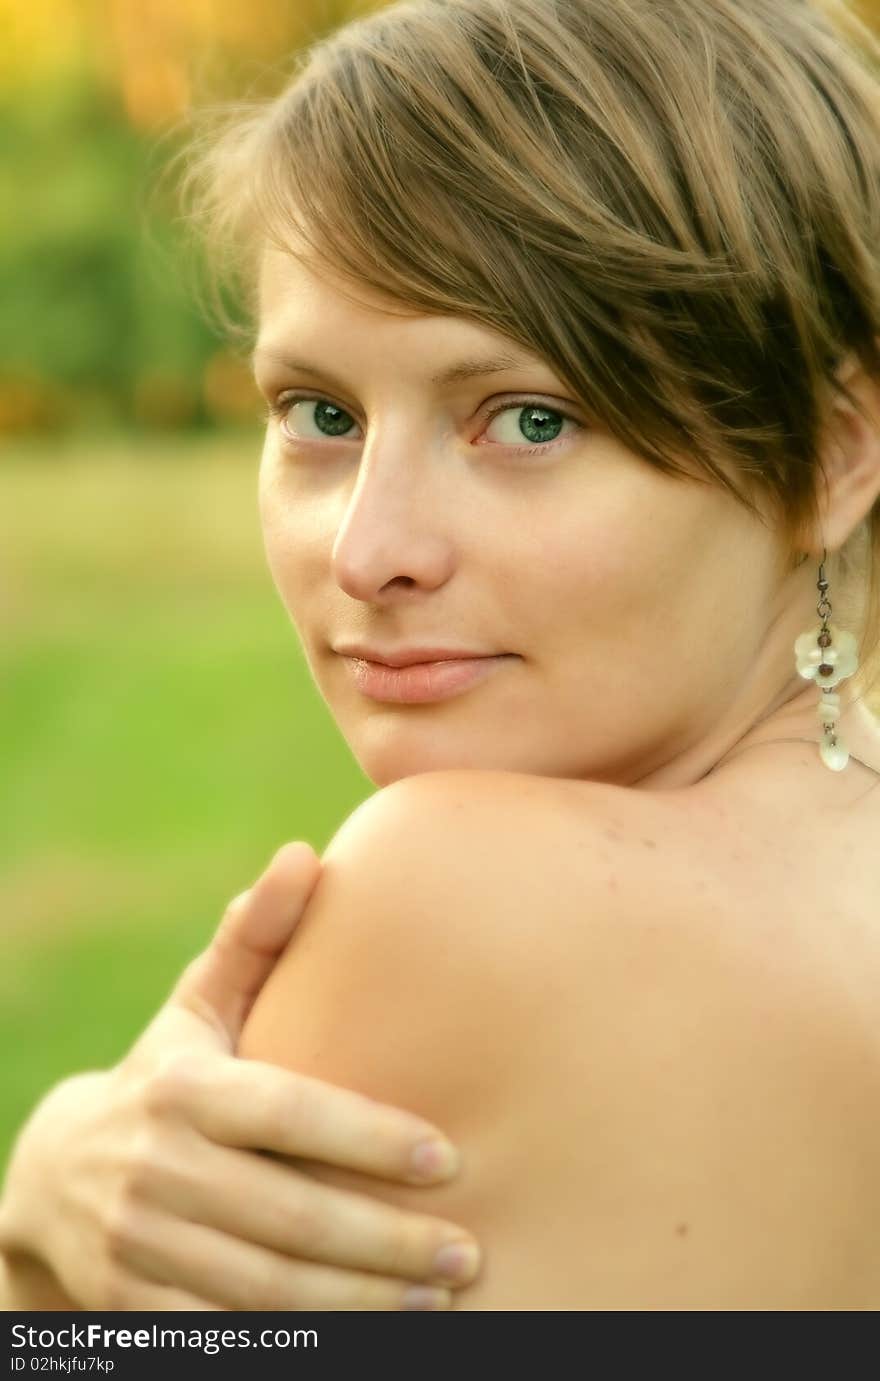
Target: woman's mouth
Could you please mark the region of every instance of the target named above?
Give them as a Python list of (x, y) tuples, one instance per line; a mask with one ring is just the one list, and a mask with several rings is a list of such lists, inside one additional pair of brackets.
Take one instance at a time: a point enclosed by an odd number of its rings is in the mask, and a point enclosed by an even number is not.
[(342, 657), (356, 685), (363, 695), (379, 701), (395, 703), (426, 703), (445, 700), (463, 692), (489, 676), (503, 664), (515, 659), (511, 653), (497, 656), (456, 659), (420, 663), (398, 668), (349, 656)]

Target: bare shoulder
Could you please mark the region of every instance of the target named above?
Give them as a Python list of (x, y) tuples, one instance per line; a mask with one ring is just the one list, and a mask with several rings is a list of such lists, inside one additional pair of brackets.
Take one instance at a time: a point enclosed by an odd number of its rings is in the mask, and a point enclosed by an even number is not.
[[(358, 991), (345, 1002), (370, 1003), (374, 993), (395, 991), (399, 1014), (413, 997), (413, 1020), (427, 1019), (432, 993), (438, 1008), (431, 1018), (441, 1030), (451, 1023), (440, 1011), (455, 994), (455, 1031), (470, 1029), (462, 1011), (475, 1003), (473, 1034), (487, 1058), (493, 1050), (505, 1062), (522, 1043), (521, 1018), (528, 1009), (530, 1049), (538, 1046), (542, 1027), (533, 1021), (547, 996), (555, 1011), (553, 1031), (570, 1008), (576, 1038), (605, 1048), (624, 1011), (628, 1028), (617, 1054), (661, 1040), (688, 1059), (693, 1037), (707, 1060), (711, 1049), (729, 1067), (735, 1055), (756, 1055), (767, 1078), (777, 1066), (782, 1079), (794, 1047), (804, 1053), (813, 1041), (827, 1051), (858, 1037), (838, 999), (845, 976), (827, 966), (794, 926), (769, 925), (758, 907), (753, 915), (741, 907), (742, 892), (731, 892), (720, 851), (689, 835), (687, 816), (641, 793), (599, 783), (571, 782), (516, 773), (458, 769), (427, 772), (400, 780), (368, 797), (343, 823), (323, 853), (323, 872), (292, 944), (267, 985), (255, 1015), (266, 1010), (274, 992), (298, 1003), (300, 1035), (318, 1000), (309, 969), (323, 965), (324, 1008), (332, 1010), (332, 997), (356, 970)], [(492, 1002), (502, 1015), (487, 1029)]]
[(487, 886), (493, 896), (510, 884), (519, 895), (525, 885), (543, 902), (578, 908), (585, 899), (627, 906), (643, 887), (652, 898), (698, 896), (711, 887), (715, 874), (707, 850), (693, 851), (681, 813), (660, 808), (659, 798), (598, 782), (565, 780), (515, 772), (449, 768), (403, 778), (366, 799), (340, 827), (324, 854), (325, 866), (369, 848), (383, 835), (391, 850), (382, 854), (399, 868), (410, 862), (434, 886), (446, 879), (465, 901), (472, 885), (483, 900)]
[[(832, 985), (791, 980), (791, 966), (803, 965), (796, 945), (770, 944), (720, 896), (712, 856), (689, 859), (681, 817), (614, 787), (469, 770), (423, 774), (386, 787), (353, 812), (332, 840), (299, 934), (261, 994), (244, 1034), (244, 1055), (268, 1059), (417, 1112), (448, 1132), (464, 1150), (468, 1169), (454, 1185), (431, 1191), (381, 1187), (380, 1198), (461, 1222), (482, 1239), (494, 1266), (462, 1298), (462, 1308), (758, 1308), (877, 1307), (880, 1264), (871, 1229), (880, 1157), (880, 1074)], [(356, 1176), (318, 1168), (322, 1178), (356, 1186)]]
[[(604, 973), (615, 950), (622, 964), (635, 942), (623, 943), (619, 925), (632, 910), (633, 869), (619, 852), (627, 836), (625, 816), (605, 808), (605, 791), (568, 793), (549, 778), (469, 769), (431, 772), (404, 778), (370, 796), (347, 817), (323, 853), (321, 875), (290, 946), (264, 987), (242, 1035), (242, 1053), (275, 1060), (410, 1108), (446, 1125), (468, 1098), (470, 1077), (480, 1085), (483, 1112), (505, 1095), (511, 1069), (533, 1059), (543, 1026), (558, 1028), (561, 1000), (579, 1008), (605, 948)], [(431, 1049), (430, 1078), (415, 1049)], [(369, 1059), (365, 1062), (364, 1030), (369, 1030)]]

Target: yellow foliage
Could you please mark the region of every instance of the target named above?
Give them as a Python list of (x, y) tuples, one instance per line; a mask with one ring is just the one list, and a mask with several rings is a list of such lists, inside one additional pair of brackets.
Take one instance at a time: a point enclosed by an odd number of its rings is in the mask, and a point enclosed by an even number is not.
[(38, 86), (64, 70), (89, 71), (119, 89), (129, 118), (139, 127), (153, 127), (182, 115), (192, 97), (194, 81), (213, 65), (232, 70), (244, 61), (286, 68), (288, 58), (300, 47), (347, 17), (381, 7), (385, 0), (356, 0), (338, 6), (327, 0), (302, 0), (286, 5), (276, 0), (131, 0), (97, 0), (89, 5), (77, 0), (0, 0), (0, 85), (7, 92)]

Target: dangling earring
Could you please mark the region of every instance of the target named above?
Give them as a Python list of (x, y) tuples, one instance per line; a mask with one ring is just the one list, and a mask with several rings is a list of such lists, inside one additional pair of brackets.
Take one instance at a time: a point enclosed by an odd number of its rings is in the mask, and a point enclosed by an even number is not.
[(859, 667), (856, 635), (828, 624), (833, 608), (827, 597), (829, 586), (824, 570), (827, 552), (824, 548), (817, 587), (820, 593), (817, 611), (822, 620), (821, 625), (801, 635), (794, 645), (798, 673), (805, 679), (813, 679), (823, 689), (817, 711), (824, 735), (820, 747), (820, 757), (832, 771), (841, 771), (847, 766), (850, 756), (837, 731), (840, 715), (840, 695), (833, 690), (841, 681), (853, 675)]

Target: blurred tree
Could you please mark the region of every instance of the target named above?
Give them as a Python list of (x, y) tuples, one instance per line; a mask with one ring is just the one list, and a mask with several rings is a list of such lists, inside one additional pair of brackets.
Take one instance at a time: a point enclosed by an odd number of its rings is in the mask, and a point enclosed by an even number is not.
[[(29, 421), (54, 426), (133, 420), (139, 373), (153, 363), (179, 372), (182, 380), (196, 373), (216, 344), (180, 292), (163, 300), (158, 276), (150, 272), (151, 249), (139, 211), (147, 153), (143, 139), (124, 117), (116, 94), (82, 75), (70, 74), (5, 101), (0, 117), (7, 136), (0, 147), (0, 203), (8, 210), (0, 226), (0, 283), (6, 328), (0, 338), (0, 413), (8, 426)], [(44, 380), (45, 400), (36, 417), (9, 405), (17, 390), (31, 391), (35, 377)], [(198, 397), (198, 386), (190, 382), (189, 392)], [(186, 420), (195, 420), (199, 409), (193, 408)]]
[(187, 284), (174, 206), (150, 202), (150, 190), (162, 158), (173, 153), (174, 135), (192, 104), (276, 90), (298, 47), (375, 5), (334, 0), (255, 0), (245, 6), (225, 0), (0, 0), (0, 207), (0, 288), (5, 328), (0, 343), (0, 433), (102, 426), (178, 427), (256, 418), (260, 402), (241, 365), (218, 341)]

